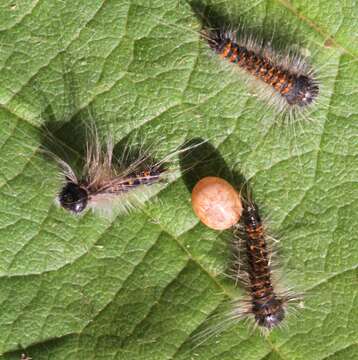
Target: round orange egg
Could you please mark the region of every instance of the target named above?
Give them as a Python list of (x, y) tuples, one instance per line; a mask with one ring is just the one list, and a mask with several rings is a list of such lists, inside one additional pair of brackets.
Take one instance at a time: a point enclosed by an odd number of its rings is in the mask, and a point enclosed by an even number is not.
[(239, 193), (235, 190), (233, 186), (223, 179), (216, 177), (205, 177), (196, 184), (192, 192), (192, 204), (194, 212), (203, 223), (209, 227), (216, 230), (225, 230), (237, 224), (240, 218), (242, 211), (242, 204)]

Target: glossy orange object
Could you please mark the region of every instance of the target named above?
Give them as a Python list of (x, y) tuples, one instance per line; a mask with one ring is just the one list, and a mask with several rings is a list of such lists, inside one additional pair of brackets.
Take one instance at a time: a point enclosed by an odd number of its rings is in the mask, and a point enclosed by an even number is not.
[(216, 177), (205, 177), (196, 184), (192, 192), (192, 204), (194, 212), (203, 223), (210, 228), (217, 230), (225, 230), (237, 224), (240, 218), (242, 211), (242, 204), (240, 196), (233, 186), (223, 179)]

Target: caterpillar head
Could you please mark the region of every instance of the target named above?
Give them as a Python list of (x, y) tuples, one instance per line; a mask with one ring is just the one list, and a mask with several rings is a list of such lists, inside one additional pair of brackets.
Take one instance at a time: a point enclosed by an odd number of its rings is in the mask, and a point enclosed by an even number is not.
[(82, 187), (78, 184), (72, 182), (68, 182), (63, 188), (60, 193), (58, 197), (60, 205), (65, 209), (76, 214), (78, 214), (85, 210), (87, 206), (88, 200), (88, 193), (86, 189)]

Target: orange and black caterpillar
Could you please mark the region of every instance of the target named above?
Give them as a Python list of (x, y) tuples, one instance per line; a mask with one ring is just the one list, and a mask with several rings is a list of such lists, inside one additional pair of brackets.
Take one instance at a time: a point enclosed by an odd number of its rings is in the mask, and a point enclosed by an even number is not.
[[(88, 140), (83, 168), (79, 177), (68, 163), (56, 157), (55, 157), (62, 170), (65, 181), (57, 197), (57, 201), (61, 207), (70, 212), (75, 214), (79, 214), (90, 208), (103, 214), (108, 215), (112, 212), (112, 208), (117, 208), (121, 211), (126, 212), (134, 207), (139, 206), (148, 199), (149, 194), (148, 187), (166, 180), (171, 172), (166, 167), (166, 160), (176, 153), (171, 154), (166, 158), (159, 161), (154, 161), (152, 156), (148, 151), (143, 149), (138, 154), (130, 153), (130, 149), (126, 148), (122, 153), (120, 159), (114, 158), (112, 141), (110, 139), (104, 147), (100, 143), (95, 129)], [(135, 159), (130, 159), (135, 155)]]
[(300, 56), (292, 57), (284, 56), (274, 54), (271, 48), (257, 45), (251, 37), (243, 37), (240, 39), (238, 34), (231, 32), (219, 30), (204, 30), (202, 33), (211, 48), (222, 57), (237, 65), (263, 83), (269, 85), (275, 94), (272, 95), (277, 95), (285, 102), (278, 106), (281, 107), (300, 108), (304, 108), (314, 102), (319, 93), (319, 87), (312, 70)]
[(139, 139), (140, 147), (125, 142), (115, 151), (110, 137), (103, 146), (100, 142), (96, 129), (94, 125), (88, 130), (85, 153), (82, 159), (79, 174), (66, 162), (52, 152), (45, 152), (55, 159), (61, 170), (61, 177), (64, 181), (55, 201), (63, 208), (73, 214), (82, 214), (88, 208), (102, 215), (108, 216), (115, 210), (114, 214), (125, 213), (134, 208), (141, 207), (162, 187), (158, 185), (167, 184), (179, 174), (175, 159), (180, 153), (183, 157), (193, 148), (201, 144), (190, 145), (183, 144), (158, 161), (154, 153), (159, 151), (154, 148), (154, 144), (147, 146)]
[(96, 197), (103, 196), (116, 195), (118, 196), (133, 190), (142, 185), (150, 185), (158, 182), (162, 173), (163, 173), (165, 169), (156, 168), (144, 171), (141, 171), (136, 174), (132, 174), (124, 177), (120, 175), (105, 179), (102, 183), (92, 183), (89, 178), (85, 178), (78, 181), (73, 181), (73, 179), (66, 178), (67, 182), (62, 189), (58, 197), (60, 205), (65, 209), (75, 213), (80, 213), (85, 210), (89, 202), (93, 201)]
[(270, 329), (281, 323), (285, 316), (285, 300), (275, 292), (272, 282), (270, 263), (270, 256), (266, 240), (265, 231), (257, 208), (254, 204), (250, 203), (245, 207), (243, 214), (246, 245), (247, 269), (249, 284), (248, 283), (251, 299), (251, 309), (247, 310), (254, 315), (257, 324), (265, 328)]

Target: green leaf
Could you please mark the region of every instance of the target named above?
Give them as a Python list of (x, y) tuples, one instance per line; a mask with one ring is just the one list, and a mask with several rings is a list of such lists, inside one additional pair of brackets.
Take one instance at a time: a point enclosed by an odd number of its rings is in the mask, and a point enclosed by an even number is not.
[[(192, 7), (182, 0), (43, 1), (2, 1), (0, 8), (0, 130), (1, 167), (0, 181), (0, 359), (19, 359), (23, 351), (35, 360), (48, 359), (268, 359), (352, 359), (358, 357), (357, 295), (358, 127), (358, 66), (357, 7), (354, 1), (216, 1), (212, 4), (220, 12), (272, 34), (273, 28), (284, 37), (296, 36), (300, 49), (311, 55), (312, 64), (322, 78), (320, 99), (309, 120), (289, 125), (275, 122), (275, 116), (260, 100), (250, 96), (234, 71), (213, 55), (199, 35), (201, 24)], [(53, 202), (60, 185), (57, 166), (38, 151), (43, 139), (42, 127), (61, 126), (67, 137), (76, 140), (71, 131), (91, 116), (102, 135), (109, 128), (116, 143), (139, 132), (149, 141), (161, 139), (159, 149), (165, 155), (189, 139), (208, 139), (216, 154), (216, 161), (205, 164), (211, 173), (218, 175), (232, 171), (249, 181), (272, 233), (280, 239), (279, 256), (283, 283), (305, 294), (304, 308), (288, 317), (283, 328), (275, 329), (266, 338), (248, 321), (242, 321), (200, 344), (194, 336), (221, 324), (209, 317), (233, 298), (244, 298), (244, 290), (223, 276), (229, 261), (228, 233), (219, 233), (200, 224), (191, 209), (188, 177), (182, 176), (161, 191), (157, 201), (151, 201), (140, 211), (114, 219), (102, 219), (90, 213), (76, 218), (56, 206)]]

